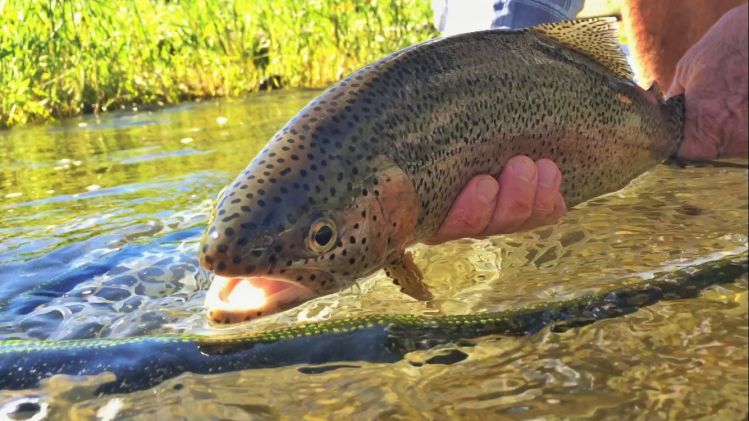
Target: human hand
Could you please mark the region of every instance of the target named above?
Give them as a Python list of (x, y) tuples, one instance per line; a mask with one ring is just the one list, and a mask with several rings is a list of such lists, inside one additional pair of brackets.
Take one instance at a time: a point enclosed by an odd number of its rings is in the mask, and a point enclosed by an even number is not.
[(514, 157), (507, 162), (498, 179), (485, 175), (477, 175), (465, 186), (455, 202), (437, 234), (426, 243), (436, 244), (464, 237), (479, 237), (516, 232), (554, 223), (567, 212), (564, 200), (559, 191), (561, 183), (561, 172), (553, 161), (546, 159), (541, 159), (535, 162), (528, 157), (523, 155)]
[(678, 152), (680, 158), (689, 160), (712, 159), (719, 156), (746, 155), (749, 144), (747, 128), (749, 121), (747, 115), (747, 68), (749, 64), (747, 33), (747, 4), (731, 10), (718, 20), (702, 38), (688, 50), (678, 63), (675, 78), (666, 96), (673, 96), (684, 92), (686, 103), (686, 115), (684, 133), (684, 139)]

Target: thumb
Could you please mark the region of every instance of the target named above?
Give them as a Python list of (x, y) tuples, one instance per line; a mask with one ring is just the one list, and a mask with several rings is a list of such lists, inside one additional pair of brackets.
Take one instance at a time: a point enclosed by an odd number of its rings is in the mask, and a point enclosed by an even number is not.
[(677, 95), (682, 94), (685, 92), (685, 88), (681, 83), (677, 75), (674, 79), (665, 96), (665, 99), (668, 99), (672, 97)]

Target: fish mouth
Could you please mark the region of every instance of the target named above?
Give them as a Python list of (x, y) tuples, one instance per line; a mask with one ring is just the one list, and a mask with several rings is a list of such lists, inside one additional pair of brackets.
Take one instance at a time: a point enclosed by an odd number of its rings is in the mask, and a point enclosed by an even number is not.
[(317, 296), (312, 290), (296, 282), (285, 279), (264, 276), (242, 277), (231, 277), (215, 276), (206, 294), (205, 305), (208, 317), (212, 322), (224, 324), (241, 322), (281, 311), (294, 305), (308, 300)]

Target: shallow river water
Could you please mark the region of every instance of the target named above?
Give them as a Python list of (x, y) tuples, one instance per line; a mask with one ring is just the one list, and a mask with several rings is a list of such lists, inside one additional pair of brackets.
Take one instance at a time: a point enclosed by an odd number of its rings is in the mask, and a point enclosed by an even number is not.
[[(156, 112), (123, 112), (0, 133), (0, 339), (122, 338), (146, 334), (213, 331), (200, 310), (210, 276), (197, 267), (197, 247), (215, 195), (240, 172), (274, 132), (319, 91), (285, 91), (257, 94), (243, 101), (188, 104)], [(561, 419), (590, 417), (600, 419), (746, 419), (748, 399), (747, 276), (732, 283), (711, 287), (697, 298), (661, 302), (627, 315), (560, 332), (547, 329), (527, 337), (486, 336), (463, 343), (410, 353), (395, 363), (350, 362), (336, 369), (309, 371), (293, 366), (210, 375), (184, 374), (145, 391), (96, 396), (96, 386), (107, 379), (58, 376), (32, 390), (0, 391), (0, 412), (27, 398), (42, 410), (15, 415), (79, 419), (452, 419)], [(313, 301), (289, 311), (225, 330), (265, 329), (309, 321), (380, 313), (459, 314), (522, 308), (529, 305), (572, 298), (649, 278), (653, 273), (671, 271), (723, 255), (747, 253), (747, 169), (714, 167), (678, 168), (662, 165), (642, 176), (624, 190), (586, 203), (569, 213), (559, 226), (478, 241), (464, 240), (433, 247), (415, 246), (415, 257), (437, 299), (428, 307), (403, 295), (379, 272), (350, 290)], [(418, 364), (457, 349), (467, 357), (444, 364)]]

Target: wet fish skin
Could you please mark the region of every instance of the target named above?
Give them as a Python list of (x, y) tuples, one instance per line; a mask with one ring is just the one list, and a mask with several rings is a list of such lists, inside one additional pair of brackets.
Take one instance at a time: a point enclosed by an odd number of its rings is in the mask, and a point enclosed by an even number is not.
[[(430, 41), (395, 53), (352, 74), (310, 103), (279, 131), (239, 177), (221, 194), (201, 247), (201, 265), (225, 276), (271, 275), (299, 283), (321, 295), (334, 292), (383, 267), (406, 279), (419, 274), (404, 252), (406, 245), (433, 237), (463, 186), (476, 174), (498, 175), (507, 160), (519, 154), (555, 160), (563, 175), (562, 193), (569, 206), (619, 188), (675, 152), (682, 133), (683, 105), (680, 98), (665, 104), (656, 88), (646, 91), (594, 58), (536, 28), (522, 31), (485, 31)], [(314, 251), (310, 239), (310, 227), (321, 221), (329, 223), (336, 235), (332, 248)]]

